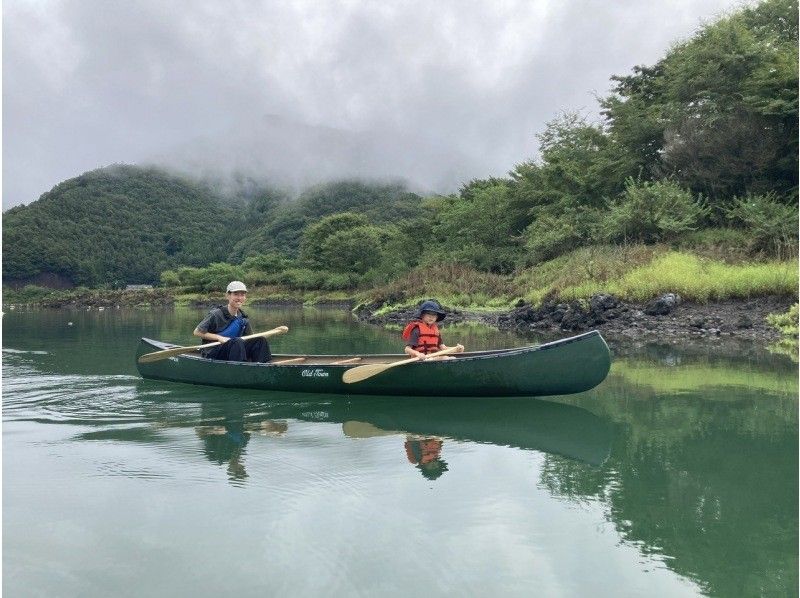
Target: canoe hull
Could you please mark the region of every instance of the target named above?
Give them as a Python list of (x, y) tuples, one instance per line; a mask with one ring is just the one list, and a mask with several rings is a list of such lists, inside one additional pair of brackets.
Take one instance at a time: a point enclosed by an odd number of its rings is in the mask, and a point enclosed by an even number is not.
[[(606, 378), (611, 362), (609, 348), (598, 331), (593, 332), (537, 346), (506, 350), (466, 353), (453, 360), (417, 363), (394, 368), (358, 383), (344, 384), (342, 374), (353, 365), (261, 364), (212, 360), (195, 355), (184, 355), (146, 364), (136, 363), (140, 374), (144, 378), (222, 387), (297, 392), (382, 395), (479, 396), (540, 396), (569, 394), (589, 390)], [(166, 344), (149, 339), (142, 339), (136, 356), (170, 347)], [(387, 362), (404, 356), (386, 355)]]

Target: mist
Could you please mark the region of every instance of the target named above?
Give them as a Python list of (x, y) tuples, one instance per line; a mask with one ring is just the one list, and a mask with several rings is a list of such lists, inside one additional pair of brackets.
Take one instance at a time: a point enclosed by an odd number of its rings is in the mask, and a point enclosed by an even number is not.
[(628, 73), (635, 64), (653, 64), (675, 43), (689, 37), (703, 24), (742, 4), (728, 0), (581, 1), (429, 2), (309, 2), (195, 1), (6, 0), (3, 4), (3, 209), (33, 201), (63, 179), (112, 163), (153, 164), (204, 178), (243, 176), (296, 188), (324, 181), (349, 177), (401, 179), (420, 192), (450, 192), (469, 179), (505, 175), (515, 164), (537, 157), (536, 134), (562, 111), (578, 111), (597, 118), (596, 96), (608, 93), (611, 75)]

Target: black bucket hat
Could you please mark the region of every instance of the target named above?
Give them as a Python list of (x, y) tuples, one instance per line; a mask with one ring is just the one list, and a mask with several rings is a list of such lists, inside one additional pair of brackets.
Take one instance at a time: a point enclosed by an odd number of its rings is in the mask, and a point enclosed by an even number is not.
[(417, 319), (421, 319), (424, 312), (428, 312), (435, 313), (437, 317), (437, 322), (442, 321), (446, 315), (439, 304), (433, 300), (428, 300), (423, 302), (419, 308), (417, 315)]

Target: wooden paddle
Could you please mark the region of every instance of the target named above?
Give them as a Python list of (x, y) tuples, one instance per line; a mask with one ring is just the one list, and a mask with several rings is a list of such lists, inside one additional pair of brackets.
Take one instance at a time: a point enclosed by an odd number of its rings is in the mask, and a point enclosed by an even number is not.
[[(139, 363), (148, 363), (165, 359), (170, 357), (213, 347), (224, 344), (218, 341), (216, 342), (191, 346), (178, 347), (149, 353), (141, 356), (138, 360)], [(280, 326), (271, 330), (241, 337), (244, 340), (262, 337), (266, 338), (272, 336), (285, 333), (289, 330), (287, 326)]]
[[(344, 373), (342, 378), (343, 382), (348, 384), (359, 382), (395, 367), (406, 365), (423, 360), (423, 358), (417, 357), (407, 359), (387, 364), (370, 364), (359, 366), (349, 369)], [(428, 359), (433, 357), (447, 355), (459, 352), (464, 349), (459, 346), (455, 346), (436, 352), (428, 354), (424, 359)]]

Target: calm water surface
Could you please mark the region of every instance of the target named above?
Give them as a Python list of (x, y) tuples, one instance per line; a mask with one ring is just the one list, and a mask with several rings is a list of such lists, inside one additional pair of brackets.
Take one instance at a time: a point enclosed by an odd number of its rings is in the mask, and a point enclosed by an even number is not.
[[(591, 392), (553, 399), (448, 399), (438, 403), (406, 397), (389, 399), (229, 390), (142, 380), (137, 376), (133, 358), (138, 337), (145, 336), (186, 344), (202, 310), (9, 312), (3, 318), (3, 591), (13, 596), (792, 596), (798, 588), (798, 367), (787, 358), (751, 346), (613, 346), (614, 362), (609, 379)], [(291, 333), (273, 340), (273, 351), (331, 353), (399, 350), (398, 333), (357, 324), (341, 311), (250, 309), (259, 330), (287, 324)], [(476, 350), (529, 344), (534, 341), (477, 327), (445, 328), (445, 340)]]

